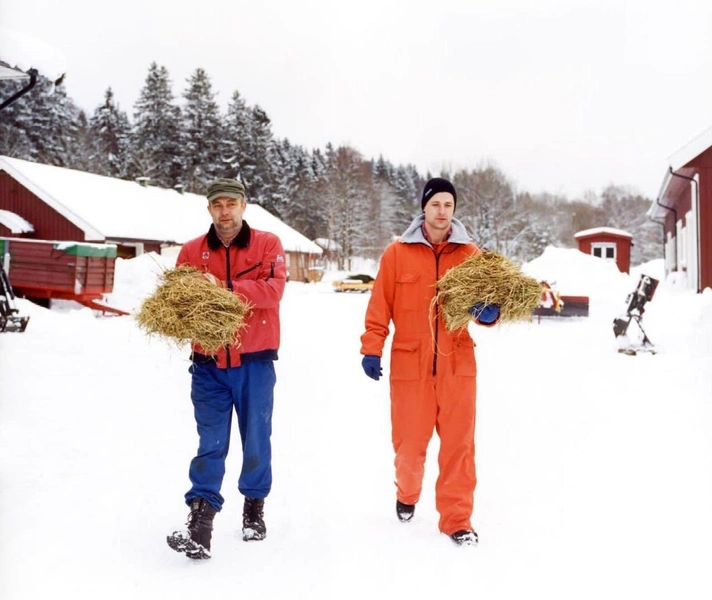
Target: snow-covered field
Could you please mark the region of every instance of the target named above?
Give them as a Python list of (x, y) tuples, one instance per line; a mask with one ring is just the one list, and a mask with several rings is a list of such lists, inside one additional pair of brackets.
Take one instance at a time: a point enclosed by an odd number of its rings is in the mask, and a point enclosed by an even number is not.
[[(452, 597), (488, 599), (712, 598), (712, 528), (712, 291), (696, 295), (662, 282), (642, 321), (659, 353), (632, 357), (617, 353), (611, 324), (637, 283), (640, 269), (623, 276), (610, 264), (572, 250), (550, 249), (525, 268), (537, 277), (555, 280), (561, 293), (591, 296), (591, 316), (473, 329), (478, 353), (477, 487), (474, 520), (481, 545), (459, 548), (438, 532), (433, 492), (436, 473), (437, 436), (430, 447), (423, 497), (411, 524), (396, 521), (387, 379), (376, 383), (361, 373), (359, 347), (368, 295), (334, 294), (328, 278), (320, 284), (288, 283), (282, 306), (283, 335), (274, 414), (274, 486), (266, 504), (267, 540), (245, 544), (240, 538), (241, 498), (236, 489), (240, 444), (233, 444), (223, 491), (226, 507), (216, 518), (211, 561), (192, 561), (168, 549), (164, 536), (185, 521), (188, 464), (198, 444), (189, 396), (188, 352), (156, 339), (147, 339), (129, 317), (96, 318), (91, 311), (64, 304), (47, 311), (22, 300), (17, 305), (32, 318), (26, 332), (0, 335), (0, 599), (9, 600), (62, 597), (76, 599), (234, 598), (291, 599)], [(132, 309), (152, 290), (161, 259), (151, 255), (118, 263), (112, 304)], [(662, 277), (658, 261), (643, 267), (650, 276)]]

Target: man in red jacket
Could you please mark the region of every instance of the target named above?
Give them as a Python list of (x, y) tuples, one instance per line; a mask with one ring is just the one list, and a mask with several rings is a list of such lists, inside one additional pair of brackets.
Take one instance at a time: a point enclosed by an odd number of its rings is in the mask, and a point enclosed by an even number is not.
[[(431, 302), (436, 292), (436, 283), (446, 272), (481, 251), (470, 239), (463, 224), (453, 217), (458, 194), (450, 181), (435, 177), (426, 183), (421, 202), (422, 210), (399, 240), (391, 243), (383, 253), (365, 319), (366, 330), (361, 339), (362, 366), (367, 375), (377, 381), (381, 375), (381, 356), (391, 320), (394, 325), (390, 367), (391, 414), (397, 490), (396, 507), (397, 516), (403, 523), (412, 520), (421, 493), (427, 447), (435, 429), (441, 439), (438, 460), (440, 472), (436, 484), (436, 508), (440, 514), (439, 529), (458, 544), (475, 545), (478, 537), (471, 523), (474, 490), (476, 485), (474, 454), (476, 367), (473, 341), (466, 329), (448, 332), (437, 306), (431, 309)], [(499, 307), (478, 303), (469, 310), (479, 325), (492, 325), (499, 319)]]
[(191, 462), (189, 472), (191, 487), (184, 497), (190, 511), (187, 531), (176, 531), (167, 538), (170, 547), (195, 559), (209, 558), (213, 518), (222, 508), (225, 499), (220, 493), (230, 441), (233, 407), (236, 412), (243, 453), (238, 489), (244, 497), (242, 534), (245, 541), (265, 539), (266, 531), (263, 510), (264, 500), (270, 491), (272, 482), (270, 437), (273, 406), (273, 390), (276, 379), (274, 366), (280, 342), (279, 304), (286, 284), (285, 255), (280, 241), (276, 235), (251, 228), (242, 216), (246, 208), (245, 189), (241, 182), (231, 179), (219, 179), (210, 185), (207, 193), (208, 207), (213, 223), (206, 234), (184, 244), (177, 258), (177, 266), (190, 265), (199, 269), (208, 280), (235, 293), (251, 307), (238, 343), (223, 348), (214, 355), (206, 355), (198, 345), (193, 344), (190, 371), (192, 375), (191, 394), (199, 438), (198, 454)]

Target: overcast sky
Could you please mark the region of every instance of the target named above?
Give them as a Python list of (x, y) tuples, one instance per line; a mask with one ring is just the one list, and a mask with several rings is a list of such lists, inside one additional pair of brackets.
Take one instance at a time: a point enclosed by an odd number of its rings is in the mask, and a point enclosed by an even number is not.
[(92, 113), (110, 85), (121, 107), (131, 115), (152, 60), (168, 68), (176, 96), (184, 91), (186, 78), (199, 66), (210, 75), (223, 112), (234, 89), (251, 105), (259, 104), (271, 118), (274, 135), (313, 150), (329, 143), (352, 145), (367, 158), (382, 156), (397, 164), (414, 163), (423, 174), (493, 162), (522, 190), (558, 192), (574, 198), (589, 190), (598, 191), (610, 183), (630, 186), (651, 198), (656, 196), (668, 165), (667, 157), (712, 125), (712, 0), (429, 0), (352, 0), (216, 0), (184, 1), (127, 0), (107, 5), (88, 0), (0, 0), (0, 25), (17, 33), (32, 35), (56, 50), (66, 65), (66, 91), (81, 107)]

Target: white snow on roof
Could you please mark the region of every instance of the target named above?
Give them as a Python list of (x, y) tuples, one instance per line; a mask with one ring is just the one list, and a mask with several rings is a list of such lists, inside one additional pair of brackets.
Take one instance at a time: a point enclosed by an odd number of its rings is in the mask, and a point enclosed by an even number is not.
[(625, 237), (632, 238), (633, 236), (628, 232), (618, 229), (607, 227), (598, 227), (581, 231), (574, 234), (575, 239), (603, 233), (608, 234), (615, 235), (621, 237)]
[[(85, 232), (86, 240), (102, 242), (109, 240), (124, 239), (149, 240), (181, 244), (206, 232), (211, 222), (205, 196), (187, 193), (181, 194), (174, 190), (149, 186), (143, 187), (135, 182), (116, 179), (79, 171), (0, 156), (0, 170), (4, 170), (70, 221)], [(322, 254), (322, 248), (259, 206), (248, 202), (244, 217), (252, 228), (272, 232), (279, 237), (286, 251)]]
[(317, 238), (313, 241), (322, 248), (326, 250), (333, 251), (341, 251), (341, 245), (337, 242), (333, 240), (330, 240), (326, 238)]
[(0, 28), (0, 56), (4, 62), (25, 72), (32, 68), (37, 69), (38, 73), (51, 80), (55, 80), (67, 71), (66, 66), (66, 60), (63, 54), (43, 41), (23, 33)]
[(712, 126), (693, 139), (687, 144), (669, 157), (669, 164), (675, 171), (681, 168), (687, 164), (712, 146)]
[(19, 234), (33, 232), (34, 230), (33, 225), (26, 220), (15, 213), (5, 210), (0, 209), (0, 223), (10, 230), (14, 234)]
[(0, 64), (0, 79), (29, 79), (30, 75), (27, 74), (20, 70), (14, 68), (10, 68)]

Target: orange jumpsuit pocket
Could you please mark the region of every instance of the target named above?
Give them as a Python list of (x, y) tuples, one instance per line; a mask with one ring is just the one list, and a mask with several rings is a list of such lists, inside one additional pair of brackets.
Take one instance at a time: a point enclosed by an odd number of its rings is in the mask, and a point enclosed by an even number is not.
[(412, 381), (420, 379), (420, 343), (417, 339), (412, 341), (394, 341), (391, 350), (391, 357), (390, 376), (392, 380), (403, 381)]
[(476, 376), (477, 370), (474, 349), (475, 343), (471, 340), (461, 340), (455, 343), (453, 361), (453, 375), (458, 376), (472, 377)]
[(408, 311), (411, 310), (417, 310), (421, 307), (423, 300), (419, 296), (419, 286), (420, 274), (403, 274), (397, 277), (396, 282), (394, 306), (398, 306), (400, 310)]

